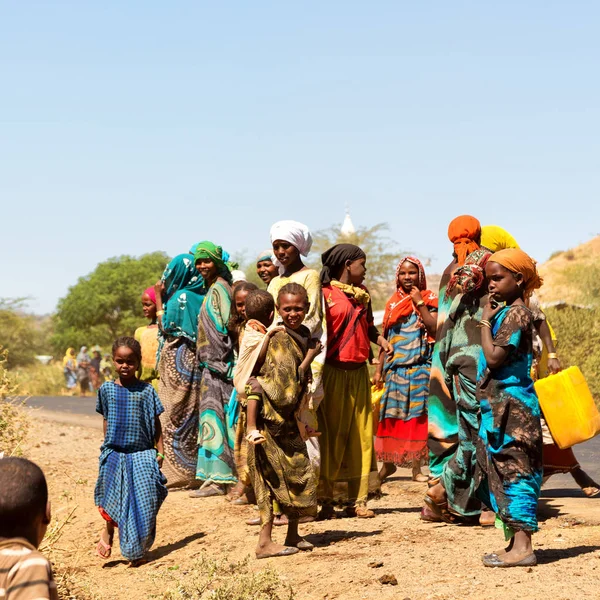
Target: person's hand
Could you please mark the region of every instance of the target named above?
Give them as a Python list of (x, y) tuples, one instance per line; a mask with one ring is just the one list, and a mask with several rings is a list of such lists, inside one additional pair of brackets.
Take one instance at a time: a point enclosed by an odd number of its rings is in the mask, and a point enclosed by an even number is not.
[(158, 280), (155, 284), (154, 287), (155, 293), (157, 297), (161, 297), (164, 290), (164, 283), (162, 280)]
[(561, 371), (562, 367), (559, 359), (557, 358), (549, 358), (548, 361), (548, 370), (550, 374), (555, 374)]
[(381, 347), (389, 358), (391, 359), (393, 356), (394, 352), (393, 347), (388, 341), (384, 339), (382, 342)]
[(421, 301), (423, 300), (419, 289), (415, 286), (413, 286), (409, 294), (415, 306)]
[(163, 457), (157, 454), (157, 462), (160, 470), (161, 468), (162, 470), (163, 462)]
[(375, 388), (379, 390), (383, 388), (383, 383), (382, 374), (377, 370), (374, 375), (372, 380), (372, 384)]
[(490, 299), (485, 306), (482, 312), (482, 320), (486, 320), (488, 321), (491, 319), (501, 310), (502, 306), (498, 303), (494, 301), (494, 305), (492, 305), (492, 300)]

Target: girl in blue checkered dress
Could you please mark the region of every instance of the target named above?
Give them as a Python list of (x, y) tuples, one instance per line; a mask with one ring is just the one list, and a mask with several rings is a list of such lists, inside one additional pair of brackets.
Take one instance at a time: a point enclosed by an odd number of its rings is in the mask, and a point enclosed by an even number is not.
[(98, 478), (95, 490), (95, 503), (106, 522), (96, 549), (98, 555), (105, 559), (110, 558), (115, 527), (119, 528), (119, 542), (122, 555), (134, 565), (142, 561), (155, 540), (157, 513), (167, 494), (166, 479), (160, 469), (164, 458), (162, 431), (159, 418), (164, 409), (152, 385), (140, 381), (136, 375), (141, 363), (141, 346), (133, 337), (120, 337), (113, 344), (113, 359), (118, 379), (104, 383), (99, 390), (96, 411), (104, 417), (104, 442), (101, 447)]

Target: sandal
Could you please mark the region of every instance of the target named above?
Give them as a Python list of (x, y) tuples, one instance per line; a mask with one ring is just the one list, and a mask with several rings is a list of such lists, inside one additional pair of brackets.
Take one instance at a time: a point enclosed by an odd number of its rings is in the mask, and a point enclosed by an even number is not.
[(98, 543), (96, 548), (96, 552), (99, 557), (106, 560), (106, 559), (110, 558), (112, 550), (112, 546), (103, 541), (101, 537)]
[(586, 497), (591, 498), (596, 497), (600, 495), (600, 488), (599, 488), (595, 486), (589, 486), (591, 487), (587, 487), (581, 488)]
[(245, 438), (247, 442), (253, 445), (259, 445), (265, 443), (267, 438), (263, 435), (260, 431), (255, 429), (251, 431), (247, 434)]
[(344, 511), (348, 517), (365, 518), (375, 518), (375, 513), (371, 510), (366, 507), (367, 506), (355, 506), (345, 507)]
[(425, 503), (430, 510), (445, 523), (452, 524), (456, 524), (456, 518), (448, 509), (448, 504), (447, 500), (443, 502), (436, 502), (432, 497), (427, 494), (424, 499)]

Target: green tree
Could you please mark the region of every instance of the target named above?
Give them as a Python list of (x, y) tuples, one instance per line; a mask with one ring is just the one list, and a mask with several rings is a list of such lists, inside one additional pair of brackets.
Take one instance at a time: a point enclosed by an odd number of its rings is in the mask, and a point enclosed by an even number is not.
[(4, 366), (9, 369), (18, 366), (23, 366), (35, 362), (35, 355), (40, 353), (40, 342), (41, 334), (36, 317), (24, 312), (26, 299), (0, 299), (0, 346), (8, 351)]
[(396, 241), (389, 237), (389, 227), (387, 223), (380, 223), (370, 227), (358, 227), (353, 234), (341, 234), (341, 225), (334, 225), (328, 228), (315, 232), (313, 236), (313, 246), (310, 258), (312, 264), (318, 271), (321, 267), (320, 255), (333, 245), (340, 243), (350, 243), (360, 246), (365, 252), (367, 256), (367, 274), (365, 283), (371, 292), (375, 309), (383, 308), (388, 298), (393, 291), (396, 266), (403, 253)]
[(152, 285), (159, 279), (169, 258), (164, 252), (155, 252), (138, 257), (124, 256), (113, 258), (99, 264), (91, 274), (80, 278), (76, 284), (70, 288), (66, 296), (60, 300), (54, 319), (54, 334), (51, 340), (56, 352), (62, 354), (69, 345), (76, 348), (82, 345), (100, 345), (106, 347), (110, 346), (114, 339), (122, 335), (133, 335), (136, 328), (144, 324), (144, 319), (140, 299), (143, 290)]

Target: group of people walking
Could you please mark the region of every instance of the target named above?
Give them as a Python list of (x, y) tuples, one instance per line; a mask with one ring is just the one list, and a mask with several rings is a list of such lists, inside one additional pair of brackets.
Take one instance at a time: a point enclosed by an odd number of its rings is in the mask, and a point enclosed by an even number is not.
[[(513, 541), (508, 549), (483, 558), (487, 567), (535, 564), (530, 534), (537, 529), (536, 512), (542, 477), (542, 440), (540, 412), (531, 377), (531, 367), (542, 363), (534, 353), (535, 336), (540, 336), (539, 355), (546, 347), (548, 371), (560, 369), (548, 326), (531, 293), (542, 284), (533, 261), (500, 227), (482, 228), (475, 217), (462, 216), (449, 225), (454, 258), (445, 271), (438, 294), (428, 289), (423, 264), (413, 256), (402, 257), (396, 269), (396, 290), (386, 305), (382, 332), (375, 327), (370, 294), (365, 284), (368, 257), (357, 245), (340, 243), (323, 253), (320, 273), (303, 264), (313, 245), (309, 229), (302, 223), (284, 220), (271, 226), (271, 248), (257, 257), (256, 270), (267, 290), (245, 281), (233, 282), (233, 266), (221, 246), (204, 240), (171, 260), (156, 285), (144, 291), (141, 300), (149, 325), (114, 343), (113, 353), (119, 381), (107, 383), (100, 389), (98, 411), (104, 416), (106, 433), (95, 500), (107, 524), (97, 549), (105, 559), (110, 554), (115, 526), (119, 527), (122, 552), (133, 561), (141, 560), (154, 539), (156, 514), (168, 488), (188, 488), (192, 499), (223, 495), (234, 504), (258, 503), (260, 518), (248, 521), (261, 527), (256, 557), (285, 556), (313, 548), (298, 532), (299, 522), (337, 518), (339, 507), (350, 517), (373, 518), (367, 501), (380, 495), (382, 483), (400, 466), (411, 466), (414, 481), (430, 481), (421, 518), (454, 523), (477, 519), (484, 525), (499, 521)], [(579, 469), (574, 456), (558, 456), (554, 472), (574, 471), (591, 495), (600, 491)], [(140, 467), (151, 479), (138, 484), (139, 477), (115, 477), (113, 472), (135, 468), (135, 458), (121, 459), (131, 453), (142, 452)], [(289, 525), (284, 545), (272, 542), (273, 524)], [(378, 410), (373, 413), (372, 390), (382, 389)], [(147, 464), (148, 451), (156, 454), (161, 471)], [(114, 402), (127, 404), (131, 408), (114, 409)], [(430, 478), (420, 469), (429, 461)], [(376, 364), (371, 382), (368, 363)], [(378, 356), (372, 355), (372, 344), (379, 348)]]
[(79, 385), (79, 391), (82, 396), (86, 396), (90, 392), (98, 390), (103, 381), (111, 377), (112, 373), (112, 362), (108, 353), (103, 358), (99, 349), (92, 350), (92, 355), (89, 354), (87, 346), (82, 346), (79, 353), (77, 355), (74, 348), (68, 348), (63, 359), (63, 373), (65, 380), (65, 386), (68, 393), (74, 393)]

